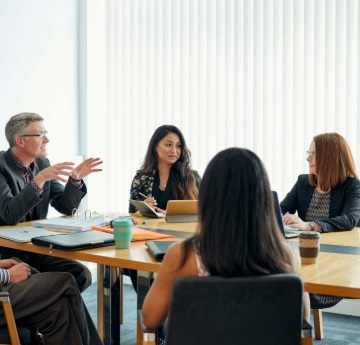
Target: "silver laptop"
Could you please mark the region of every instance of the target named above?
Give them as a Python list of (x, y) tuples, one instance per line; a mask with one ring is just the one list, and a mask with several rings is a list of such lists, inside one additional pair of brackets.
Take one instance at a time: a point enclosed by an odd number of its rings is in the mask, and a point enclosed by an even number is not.
[(32, 238), (41, 236), (58, 235), (59, 233), (60, 232), (56, 232), (47, 230), (40, 228), (29, 226), (15, 226), (17, 227), (12, 227), (0, 228), (0, 238), (4, 238), (10, 240), (12, 240), (18, 242), (30, 242)]

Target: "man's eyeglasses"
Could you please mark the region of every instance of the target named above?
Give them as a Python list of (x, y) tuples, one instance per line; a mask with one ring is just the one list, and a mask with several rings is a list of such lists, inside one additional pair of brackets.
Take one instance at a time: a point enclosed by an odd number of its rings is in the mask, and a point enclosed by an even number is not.
[(38, 134), (26, 134), (19, 136), (22, 137), (38, 137), (39, 140), (41, 140), (46, 136), (48, 135), (48, 131), (44, 131), (46, 132), (42, 132)]
[(316, 154), (315, 152), (306, 151), (306, 157), (312, 159), (310, 160), (315, 160)]

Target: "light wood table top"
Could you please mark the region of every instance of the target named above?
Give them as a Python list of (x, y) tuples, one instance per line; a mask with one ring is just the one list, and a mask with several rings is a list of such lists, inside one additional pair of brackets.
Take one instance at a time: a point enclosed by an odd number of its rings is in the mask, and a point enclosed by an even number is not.
[(338, 296), (349, 298), (360, 298), (360, 255), (339, 254), (335, 253), (320, 252), (316, 265), (301, 265), (301, 275), (304, 282), (305, 290), (309, 292)]
[[(325, 233), (321, 233), (320, 250), (319, 256), (316, 264), (312, 265), (301, 265), (301, 274), (304, 282), (305, 290), (310, 292), (352, 298), (360, 298), (360, 228), (356, 228), (350, 231), (346, 231)], [(289, 242), (297, 243), (299, 239), (290, 239)], [(298, 248), (294, 250), (299, 255)]]
[(336, 245), (349, 246), (360, 247), (360, 228), (355, 228), (354, 230), (348, 231), (335, 232), (327, 233), (321, 233), (321, 244), (329, 244)]
[[(354, 254), (347, 254), (327, 252), (320, 252), (317, 264), (313, 265), (301, 265), (301, 274), (303, 278), (306, 290), (310, 292), (326, 294), (352, 298), (360, 298), (360, 255)], [(119, 267), (151, 272), (157, 272), (160, 265), (152, 256), (145, 245), (145, 241), (132, 242), (130, 249), (116, 249), (112, 246), (76, 251), (50, 250), (45, 247), (35, 246), (30, 243), (20, 243), (4, 239), (0, 239), (0, 246), (23, 250), (31, 252), (90, 262), (108, 266)], [(151, 219), (139, 217), (134, 217), (138, 222), (137, 226), (153, 230), (157, 229), (186, 232), (192, 233), (197, 230), (198, 223), (168, 223), (163, 219)], [(334, 233), (321, 234), (321, 244), (342, 246), (349, 247), (360, 247), (360, 227), (350, 231)], [(298, 239), (292, 239), (291, 242), (296, 242)], [(146, 220), (146, 224), (142, 224), (143, 220)], [(293, 250), (298, 253), (298, 249)]]
[[(328, 252), (320, 252), (316, 265), (301, 265), (301, 274), (304, 281), (305, 290), (310, 292), (333, 295), (351, 298), (360, 298), (360, 228), (356, 228), (350, 231), (326, 233), (321, 234), (321, 244), (327, 245), (327, 250), (335, 249), (339, 246), (350, 247), (355, 247), (359, 248), (359, 255)], [(151, 229), (164, 229), (193, 232), (198, 229), (198, 223), (168, 223), (162, 219), (160, 220), (150, 220), (144, 225), (139, 222), (139, 226)], [(290, 242), (298, 243), (298, 239), (291, 239)], [(298, 249), (293, 250), (299, 255)]]

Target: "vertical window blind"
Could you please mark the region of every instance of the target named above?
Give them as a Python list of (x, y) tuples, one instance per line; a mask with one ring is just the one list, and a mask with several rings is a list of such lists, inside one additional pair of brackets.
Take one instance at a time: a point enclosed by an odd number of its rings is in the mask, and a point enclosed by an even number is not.
[(127, 210), (130, 184), (135, 173), (142, 163), (150, 137), (159, 124), (174, 124), (182, 130), (192, 154), (192, 166), (202, 174), (208, 162), (218, 151), (231, 146), (247, 147), (257, 153), (266, 165), (272, 187), (282, 199), (300, 174), (308, 172), (305, 154), (314, 135), (325, 132), (337, 131), (349, 141), (357, 164), (360, 156), (359, 93), (359, 12), (358, 0), (113, 0), (104, 2), (89, 0), (86, 6), (86, 30), (87, 100), (87, 155), (100, 155), (104, 160), (104, 172), (89, 177), (89, 207), (98, 210)]

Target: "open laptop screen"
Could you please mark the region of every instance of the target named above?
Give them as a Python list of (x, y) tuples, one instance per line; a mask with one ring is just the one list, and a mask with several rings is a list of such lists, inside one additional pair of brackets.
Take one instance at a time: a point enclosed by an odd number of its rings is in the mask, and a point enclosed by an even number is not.
[(275, 213), (276, 217), (279, 227), (285, 238), (292, 238), (297, 237), (299, 236), (295, 233), (286, 233), (284, 227), (282, 219), (282, 215), (281, 213), (280, 206), (277, 193), (276, 191), (273, 191), (273, 197)]

